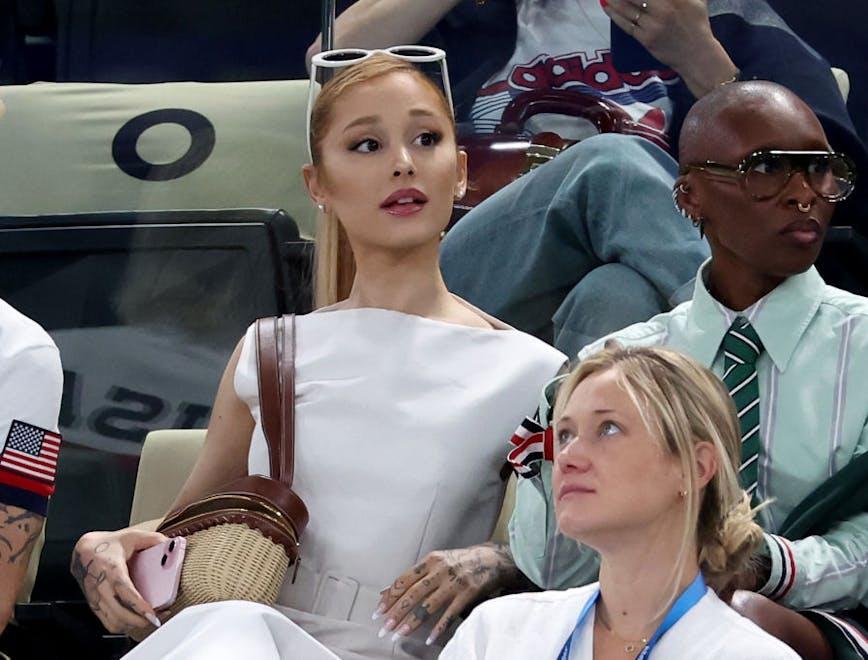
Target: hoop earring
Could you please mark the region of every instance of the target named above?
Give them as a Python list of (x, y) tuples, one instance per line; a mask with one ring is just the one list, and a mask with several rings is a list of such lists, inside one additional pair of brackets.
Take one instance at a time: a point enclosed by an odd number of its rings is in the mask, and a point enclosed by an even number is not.
[(681, 206), (678, 200), (678, 196), (679, 192), (683, 194), (689, 193), (689, 188), (684, 184), (682, 183), (672, 189), (672, 198), (673, 204), (678, 212), (686, 219), (693, 219)]

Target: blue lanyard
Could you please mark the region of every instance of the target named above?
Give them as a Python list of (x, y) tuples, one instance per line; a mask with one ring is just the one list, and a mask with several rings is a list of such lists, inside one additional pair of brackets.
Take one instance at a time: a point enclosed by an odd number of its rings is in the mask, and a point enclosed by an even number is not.
[[(678, 598), (672, 606), (661, 624), (635, 660), (646, 660), (661, 637), (681, 619), (691, 608), (699, 602), (706, 592), (706, 587), (701, 571), (693, 581)], [(596, 603), (600, 594), (599, 588), (586, 603), (580, 613), (576, 624), (557, 657), (557, 660), (569, 660), (573, 639), (576, 633), (583, 625), (590, 610)]]

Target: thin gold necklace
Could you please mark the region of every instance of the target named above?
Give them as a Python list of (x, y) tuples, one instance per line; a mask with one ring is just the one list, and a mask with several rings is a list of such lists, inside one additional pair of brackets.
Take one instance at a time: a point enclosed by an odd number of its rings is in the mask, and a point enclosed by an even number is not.
[(597, 607), (596, 612), (597, 618), (606, 630), (624, 644), (624, 652), (634, 658), (640, 652), (644, 649), (648, 642), (648, 638), (642, 638), (638, 640), (629, 640), (621, 636), (614, 630), (606, 619), (601, 609)]

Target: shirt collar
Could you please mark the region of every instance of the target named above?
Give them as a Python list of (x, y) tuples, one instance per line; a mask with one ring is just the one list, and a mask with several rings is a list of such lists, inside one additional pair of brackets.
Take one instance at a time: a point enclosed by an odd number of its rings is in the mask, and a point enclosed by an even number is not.
[(713, 298), (706, 287), (705, 279), (711, 258), (701, 265), (697, 274), (692, 302), (688, 315), (688, 328), (693, 339), (693, 350), (696, 358), (706, 365), (711, 365), (717, 354), (724, 336), (736, 315), (747, 316), (763, 343), (764, 348), (780, 372), (785, 370), (793, 352), (819, 307), (826, 284), (814, 267), (800, 274), (790, 277), (759, 301), (743, 312), (733, 312)]

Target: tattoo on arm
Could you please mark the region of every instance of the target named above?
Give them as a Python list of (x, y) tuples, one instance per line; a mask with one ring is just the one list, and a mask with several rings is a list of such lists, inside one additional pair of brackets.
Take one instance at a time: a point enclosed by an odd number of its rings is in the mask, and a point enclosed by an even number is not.
[(32, 549), (41, 532), (41, 524), (44, 517), (29, 511), (16, 509), (14, 513), (5, 505), (0, 505), (0, 563), (16, 564), (21, 559), (28, 560)]

